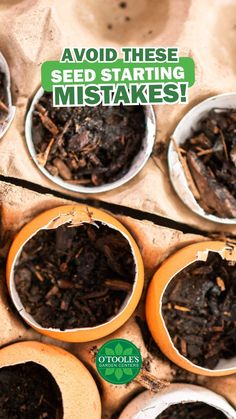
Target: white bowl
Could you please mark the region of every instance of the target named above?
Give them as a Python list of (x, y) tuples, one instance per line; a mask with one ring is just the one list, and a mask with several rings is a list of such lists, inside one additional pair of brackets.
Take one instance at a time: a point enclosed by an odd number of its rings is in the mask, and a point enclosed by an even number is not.
[(123, 177), (114, 182), (105, 184), (100, 186), (86, 186), (70, 184), (62, 179), (61, 177), (52, 175), (43, 167), (37, 162), (36, 152), (32, 138), (32, 114), (36, 104), (44, 93), (44, 89), (40, 88), (34, 97), (26, 117), (25, 126), (25, 130), (26, 142), (30, 153), (35, 163), (42, 173), (53, 182), (66, 189), (76, 192), (89, 194), (105, 192), (116, 188), (124, 184), (133, 178), (138, 173), (139, 173), (146, 163), (150, 156), (154, 145), (156, 133), (156, 127), (155, 114), (152, 106), (150, 105), (144, 106), (146, 121), (146, 134), (143, 139), (142, 146), (139, 152), (135, 157), (129, 170)]
[(136, 397), (128, 404), (119, 417), (119, 419), (154, 419), (170, 406), (174, 404), (196, 402), (203, 402), (220, 410), (229, 419), (236, 419), (236, 412), (226, 400), (221, 396), (203, 387), (187, 384), (176, 384), (173, 384), (156, 394), (148, 391), (145, 391)]
[[(213, 222), (224, 224), (236, 224), (236, 218), (222, 218), (215, 215), (206, 213), (196, 200), (188, 185), (182, 166), (172, 140), (171, 139), (168, 150), (168, 162), (170, 179), (175, 190), (183, 202), (195, 213)], [(203, 101), (189, 111), (181, 120), (177, 126), (173, 134), (173, 137), (177, 145), (183, 144), (187, 138), (191, 136), (193, 130), (195, 130), (200, 119), (202, 119), (212, 108), (232, 108), (236, 109), (236, 93), (227, 93), (211, 97)]]

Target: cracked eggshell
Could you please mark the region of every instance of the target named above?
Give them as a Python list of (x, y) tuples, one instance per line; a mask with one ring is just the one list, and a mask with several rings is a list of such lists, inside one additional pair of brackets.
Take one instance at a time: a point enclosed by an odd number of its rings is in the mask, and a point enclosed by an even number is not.
[(0, 367), (10, 366), (31, 361), (43, 366), (51, 373), (61, 390), (64, 414), (64, 419), (70, 419), (78, 417), (78, 411), (80, 416), (89, 419), (101, 419), (101, 403), (99, 393), (95, 382), (90, 373), (82, 363), (82, 362), (68, 352), (55, 346), (41, 343), (34, 341), (28, 341), (13, 344), (5, 347), (0, 350)]
[(4, 73), (5, 75), (5, 79), (6, 87), (5, 85), (7, 97), (7, 105), (9, 109), (8, 115), (6, 116), (5, 120), (1, 123), (0, 124), (0, 139), (2, 138), (5, 133), (8, 129), (15, 115), (16, 109), (12, 104), (12, 99), (10, 87), (10, 73), (8, 65), (2, 53), (0, 53), (0, 71)]
[(199, 260), (206, 261), (209, 251), (214, 251), (219, 253), (225, 260), (236, 260), (236, 248), (226, 245), (226, 243), (218, 241), (207, 241), (193, 244), (183, 248), (172, 255), (161, 265), (154, 275), (148, 289), (146, 301), (146, 316), (149, 329), (155, 341), (162, 351), (169, 359), (182, 368), (187, 370), (193, 373), (208, 376), (223, 376), (236, 373), (236, 357), (226, 360), (221, 360), (215, 369), (211, 370), (194, 364), (180, 353), (174, 345), (164, 321), (162, 314), (162, 299), (168, 285), (171, 281), (179, 272), (192, 263)]
[(156, 394), (146, 391), (142, 393), (135, 398), (128, 404), (119, 417), (119, 419), (156, 419), (165, 409), (174, 404), (194, 402), (202, 402), (214, 407), (224, 413), (226, 418), (231, 419), (236, 419), (236, 412), (225, 399), (221, 396), (203, 387), (187, 384), (175, 384), (172, 384), (166, 389)]
[[(195, 213), (213, 222), (224, 224), (236, 224), (236, 218), (222, 218), (212, 214), (206, 213), (202, 207), (198, 203), (190, 189), (181, 163), (176, 150), (175, 149), (173, 141), (171, 139), (168, 150), (168, 163), (170, 180), (176, 192), (185, 205)], [(177, 145), (183, 144), (186, 139), (191, 136), (193, 130), (195, 130), (199, 121), (213, 108), (229, 108), (236, 109), (236, 93), (226, 93), (211, 97), (201, 102), (190, 110), (181, 120), (174, 131), (172, 135)]]
[(156, 132), (156, 126), (155, 113), (153, 107), (149, 105), (144, 106), (146, 122), (146, 133), (143, 139), (141, 149), (135, 157), (128, 172), (121, 178), (111, 183), (109, 183), (99, 186), (89, 186), (77, 185), (67, 182), (60, 177), (51, 175), (48, 170), (39, 164), (32, 137), (32, 115), (36, 104), (44, 93), (43, 88), (40, 88), (35, 95), (31, 103), (31, 105), (27, 114), (25, 124), (25, 133), (27, 146), (30, 154), (34, 162), (40, 171), (50, 180), (63, 188), (74, 192), (90, 194), (95, 193), (99, 193), (109, 191), (121, 186), (130, 180), (139, 173), (147, 162), (152, 152), (155, 140)]
[[(94, 208), (79, 204), (77, 205), (67, 205), (58, 207), (44, 212), (26, 224), (16, 236), (12, 244), (8, 255), (6, 271), (7, 285), (13, 302), (19, 313), (28, 324), (40, 333), (51, 337), (57, 339), (69, 342), (86, 342), (98, 339), (108, 335), (120, 327), (130, 318), (136, 307), (141, 297), (144, 280), (144, 268), (141, 255), (137, 245), (133, 238), (126, 228), (117, 220), (107, 213)], [(79, 226), (83, 223), (96, 223), (96, 221), (101, 222), (118, 231), (128, 240), (134, 259), (136, 270), (134, 284), (131, 294), (127, 296), (118, 314), (113, 317), (105, 323), (94, 327), (88, 327), (64, 330), (53, 328), (44, 328), (34, 320), (34, 319), (24, 308), (15, 287), (14, 278), (14, 268), (16, 264), (23, 247), (27, 241), (41, 229), (51, 229), (56, 228), (65, 223), (70, 223), (74, 226)]]

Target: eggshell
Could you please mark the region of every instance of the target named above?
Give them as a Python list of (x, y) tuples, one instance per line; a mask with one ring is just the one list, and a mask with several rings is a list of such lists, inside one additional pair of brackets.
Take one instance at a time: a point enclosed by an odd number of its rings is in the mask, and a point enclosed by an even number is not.
[(101, 404), (98, 390), (94, 380), (89, 372), (79, 360), (68, 352), (55, 346), (44, 344), (34, 341), (20, 342), (7, 346), (0, 350), (0, 367), (10, 366), (31, 361), (39, 364), (46, 368), (51, 373), (58, 385), (61, 391), (64, 413), (64, 419), (74, 419), (79, 417), (89, 419), (101, 419)]
[(89, 194), (105, 192), (120, 187), (138, 174), (147, 162), (151, 154), (154, 145), (156, 133), (156, 125), (155, 114), (152, 106), (147, 104), (144, 108), (146, 124), (146, 131), (142, 140), (142, 144), (140, 150), (134, 158), (130, 167), (127, 173), (119, 179), (113, 182), (104, 184), (99, 186), (86, 186), (73, 184), (65, 181), (59, 176), (53, 176), (46, 168), (39, 164), (32, 137), (32, 117), (36, 104), (40, 99), (44, 93), (43, 88), (40, 88), (35, 95), (32, 102), (26, 117), (25, 128), (26, 142), (31, 156), (37, 167), (48, 179), (60, 186), (71, 191)]
[(10, 86), (10, 73), (8, 65), (2, 53), (0, 53), (0, 71), (4, 73), (5, 75), (5, 83), (7, 100), (7, 104), (9, 111), (5, 119), (1, 124), (0, 122), (0, 138), (3, 137), (3, 136), (9, 127), (15, 115), (16, 109), (12, 104), (12, 100)]
[[(169, 145), (168, 154), (168, 162), (170, 179), (176, 192), (184, 203), (186, 205), (194, 212), (207, 220), (222, 224), (236, 225), (236, 218), (224, 218), (208, 213), (206, 213), (196, 200), (192, 192), (189, 187), (182, 165), (179, 159), (177, 151), (175, 149), (173, 141), (171, 140)], [(173, 133), (173, 138), (177, 145), (181, 146), (187, 138), (192, 135), (193, 130), (196, 129), (199, 121), (206, 116), (209, 111), (214, 108), (219, 108), (236, 109), (236, 93), (230, 92), (211, 97), (204, 100), (194, 107), (181, 119)]]
[(183, 248), (168, 258), (155, 273), (148, 289), (146, 301), (146, 316), (149, 329), (154, 339), (164, 354), (177, 365), (193, 373), (208, 376), (222, 376), (236, 373), (236, 357), (226, 360), (221, 360), (216, 368), (213, 370), (201, 367), (193, 363), (182, 355), (173, 344), (162, 315), (162, 298), (167, 286), (176, 274), (190, 264), (198, 260), (206, 260), (209, 251), (214, 251), (219, 253), (224, 258), (228, 260), (236, 260), (236, 249), (226, 245), (224, 242), (216, 241), (207, 241), (193, 244)]
[[(144, 269), (141, 255), (137, 245), (133, 238), (123, 225), (113, 217), (106, 213), (97, 209), (83, 205), (65, 205), (47, 211), (41, 214), (25, 225), (15, 238), (13, 242), (8, 255), (6, 273), (8, 287), (12, 300), (23, 319), (39, 332), (48, 336), (58, 339), (70, 342), (84, 342), (97, 339), (106, 336), (114, 331), (124, 324), (130, 317), (134, 311), (140, 299), (142, 293), (144, 278)], [(59, 329), (41, 327), (26, 311), (21, 302), (14, 283), (14, 266), (25, 243), (38, 231), (45, 228), (52, 229), (66, 223), (71, 222), (74, 226), (78, 226), (85, 222), (88, 223), (97, 221), (101, 222), (116, 230), (120, 231), (129, 243), (133, 254), (136, 271), (133, 289), (131, 293), (124, 302), (118, 314), (106, 322), (98, 326), (73, 329), (62, 331)]]
[(202, 402), (214, 407), (223, 412), (228, 419), (236, 419), (236, 412), (223, 397), (203, 387), (192, 385), (175, 383), (177, 384), (172, 384), (166, 389), (156, 394), (146, 391), (142, 393), (135, 398), (128, 404), (119, 417), (119, 419), (155, 419), (166, 409), (173, 404), (193, 402)]

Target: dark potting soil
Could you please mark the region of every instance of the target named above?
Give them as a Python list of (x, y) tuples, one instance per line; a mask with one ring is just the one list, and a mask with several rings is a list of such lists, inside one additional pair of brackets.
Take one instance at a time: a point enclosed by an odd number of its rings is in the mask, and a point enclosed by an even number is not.
[(181, 353), (195, 364), (206, 368), (213, 369), (221, 358), (228, 359), (236, 355), (236, 267), (225, 260), (223, 260), (219, 254), (214, 252), (210, 252), (206, 262), (199, 261), (193, 263), (177, 274), (168, 286), (164, 294), (163, 299), (162, 311), (165, 323), (175, 346)]
[(236, 217), (236, 134), (236, 109), (212, 109), (198, 124), (197, 128), (190, 137), (181, 146), (179, 150), (189, 169), (188, 177), (189, 185), (196, 186), (191, 188), (195, 197), (207, 213), (211, 213), (223, 218), (232, 218)]
[(53, 107), (52, 93), (45, 93), (36, 105), (33, 114), (33, 121), (32, 136), (39, 164), (45, 167), (53, 176), (57, 175), (69, 183), (77, 185), (96, 186), (116, 181), (125, 175), (128, 171), (134, 158), (141, 149), (146, 127), (144, 110), (142, 106), (104, 106), (100, 105), (96, 107)]
[(75, 328), (96, 326), (105, 322), (118, 313), (127, 295), (131, 293), (135, 275), (135, 267), (134, 260), (129, 243), (121, 233), (98, 222), (94, 224), (84, 224), (78, 227), (72, 227), (67, 224), (51, 230), (42, 230), (27, 242), (20, 256), (18, 265), (15, 269), (15, 284), (22, 303), (25, 308), (41, 326), (47, 328), (51, 327), (63, 330)]
[(12, 366), (4, 367), (0, 369), (0, 419), (63, 419), (63, 409), (61, 393), (56, 381), (46, 368), (33, 362), (28, 362), (23, 364), (19, 364)]
[(3, 122), (6, 117), (6, 116), (8, 113), (7, 101), (6, 90), (5, 79), (5, 75), (4, 73), (0, 71), (0, 123)]
[(200, 402), (192, 402), (190, 403), (181, 403), (169, 406), (166, 410), (156, 417), (156, 419), (226, 419), (226, 416), (219, 410), (207, 404)]

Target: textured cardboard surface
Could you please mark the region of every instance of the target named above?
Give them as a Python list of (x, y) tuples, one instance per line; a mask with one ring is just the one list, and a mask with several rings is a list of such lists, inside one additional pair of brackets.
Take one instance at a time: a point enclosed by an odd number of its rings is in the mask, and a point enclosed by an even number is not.
[[(24, 130), (24, 121), (29, 101), (33, 96), (40, 84), (40, 64), (47, 59), (58, 59), (64, 46), (99, 46), (150, 45), (154, 46), (165, 45), (177, 45), (180, 49), (180, 54), (193, 56), (196, 64), (196, 83), (189, 91), (189, 105), (162, 105), (155, 108), (157, 123), (157, 141), (167, 141), (181, 117), (195, 104), (213, 94), (236, 90), (235, 67), (235, 48), (232, 42), (235, 35), (234, 17), (236, 6), (233, 0), (226, 1), (183, 0), (167, 0), (163, 2), (155, 0), (128, 0), (126, 8), (120, 8), (118, 0), (76, 1), (58, 2), (54, 0), (25, 0), (21, 1), (2, 1), (0, 7), (0, 49), (4, 54), (11, 70), (13, 102), (17, 107), (16, 117), (10, 129), (0, 143), (0, 174), (29, 180), (56, 190), (62, 190), (41, 174), (31, 160), (25, 143)], [(100, 194), (95, 198), (157, 214), (209, 230), (224, 230), (232, 233), (236, 231), (234, 226), (218, 226), (195, 215), (184, 206), (173, 190), (170, 184), (166, 165), (160, 165), (156, 159), (150, 158), (144, 169), (134, 179), (124, 186), (109, 192)]]
[[(14, 177), (26, 180), (57, 190), (63, 191), (44, 177), (31, 160), (25, 143), (24, 128), (24, 121), (29, 103), (40, 84), (40, 66), (43, 61), (50, 59), (58, 59), (64, 46), (122, 46), (126, 45), (179, 46), (181, 55), (189, 55), (194, 58), (196, 65), (196, 85), (190, 90), (189, 104), (185, 105), (164, 106), (155, 107), (157, 122), (157, 141), (166, 141), (180, 119), (192, 106), (210, 95), (236, 90), (235, 67), (235, 19), (236, 5), (234, 0), (223, 1), (184, 0), (127, 0), (127, 7), (121, 10), (118, 0), (70, 0), (63, 2), (52, 0), (2, 0), (0, 4), (0, 50), (6, 57), (11, 71), (13, 103), (17, 108), (16, 115), (12, 125), (0, 142), (0, 175)], [(218, 230), (236, 233), (236, 227), (217, 226), (193, 214), (181, 202), (174, 192), (169, 182), (166, 164), (155, 158), (150, 158), (142, 172), (126, 185), (115, 190), (95, 197), (101, 200), (157, 214), (207, 230)], [(0, 185), (1, 207), (1, 241), (0, 256), (4, 262), (10, 242), (14, 235), (24, 224), (41, 211), (69, 202), (49, 195), (42, 195), (1, 181)], [(147, 221), (134, 220), (128, 217), (118, 217), (132, 233), (141, 250), (145, 265), (146, 283), (162, 260), (177, 249), (192, 242), (203, 239), (202, 237), (184, 233), (155, 225)], [(54, 340), (53, 343), (66, 348), (74, 353), (90, 366), (98, 381), (102, 395), (104, 418), (108, 418), (131, 398), (133, 394), (142, 389), (138, 383), (132, 383), (128, 386), (113, 386), (99, 379), (94, 368), (93, 346), (98, 346), (103, 342), (95, 342), (88, 344), (65, 344)], [(0, 286), (0, 347), (17, 340), (34, 339), (48, 342), (53, 340), (43, 337), (25, 326), (9, 303), (5, 285), (4, 269), (2, 267)], [(145, 348), (140, 331), (133, 316), (114, 336), (131, 338), (140, 347), (144, 358), (150, 355), (152, 373), (161, 379), (173, 380), (176, 375), (176, 370), (167, 359), (151, 356)], [(203, 383), (223, 395), (236, 406), (235, 391), (236, 377), (203, 379), (202, 377), (184, 376), (185, 381), (192, 380)], [(143, 316), (144, 294), (137, 311), (138, 315)]]

